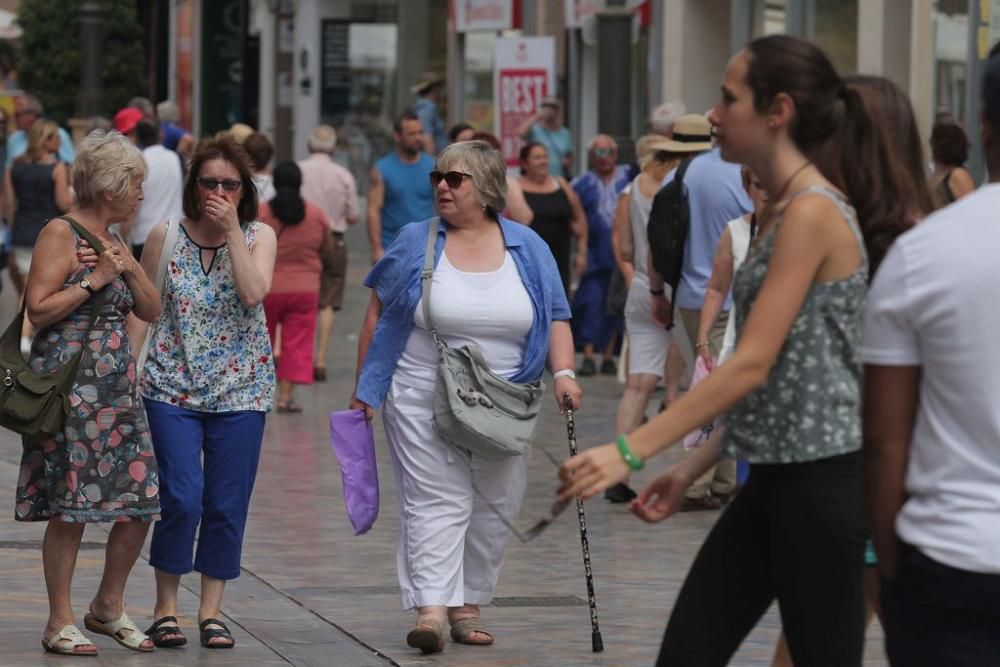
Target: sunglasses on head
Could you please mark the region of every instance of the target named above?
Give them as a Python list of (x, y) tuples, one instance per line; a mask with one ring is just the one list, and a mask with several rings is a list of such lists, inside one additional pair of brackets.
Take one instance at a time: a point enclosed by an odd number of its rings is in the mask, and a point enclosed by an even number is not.
[(471, 178), (472, 175), (464, 172), (454, 171), (449, 171), (445, 173), (436, 170), (429, 173), (429, 179), (433, 188), (437, 188), (443, 179), (450, 189), (456, 189), (460, 187), (464, 178)]
[(218, 179), (199, 177), (197, 180), (198, 185), (205, 190), (214, 191), (220, 186), (226, 191), (235, 192), (241, 187), (242, 183), (240, 180), (228, 179)]

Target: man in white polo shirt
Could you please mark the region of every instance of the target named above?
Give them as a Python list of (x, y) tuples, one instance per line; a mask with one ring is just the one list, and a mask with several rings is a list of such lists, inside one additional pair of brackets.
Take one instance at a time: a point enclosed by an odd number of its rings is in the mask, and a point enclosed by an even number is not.
[(143, 198), (136, 212), (135, 220), (131, 227), (131, 242), (133, 253), (137, 259), (141, 257), (142, 249), (151, 230), (157, 225), (171, 218), (179, 218), (183, 216), (182, 198), (183, 194), (183, 169), (179, 155), (161, 145), (160, 130), (155, 120), (142, 119), (134, 127), (134, 141), (140, 146), (147, 165), (147, 175), (143, 185)]
[(870, 291), (862, 352), (866, 367), (864, 422), (866, 489), (872, 533), (883, 581), (882, 600), (886, 645), (891, 665), (911, 667), (997, 667), (1000, 663), (1000, 309), (989, 305), (990, 294), (1000, 280), (1000, 55), (990, 58), (984, 75), (982, 133), (991, 183), (926, 219), (896, 241), (879, 269)]

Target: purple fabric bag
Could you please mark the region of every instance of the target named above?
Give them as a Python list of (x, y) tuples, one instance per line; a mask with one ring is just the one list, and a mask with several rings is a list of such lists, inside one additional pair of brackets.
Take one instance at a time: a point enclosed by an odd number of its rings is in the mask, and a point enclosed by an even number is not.
[(378, 515), (380, 499), (373, 430), (371, 423), (367, 421), (361, 409), (330, 412), (330, 436), (332, 449), (340, 465), (344, 498), (349, 518), (357, 536), (366, 533), (373, 525)]

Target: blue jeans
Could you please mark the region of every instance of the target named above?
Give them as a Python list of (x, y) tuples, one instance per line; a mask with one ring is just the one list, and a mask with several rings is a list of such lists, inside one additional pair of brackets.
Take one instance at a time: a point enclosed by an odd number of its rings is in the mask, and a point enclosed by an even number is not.
[(896, 576), (891, 582), (882, 581), (881, 598), (887, 652), (892, 666), (915, 667), (996, 667), (1000, 664), (1000, 575), (971, 572), (954, 568), (935, 561), (910, 545), (902, 544)]
[[(248, 509), (258, 465), (266, 414), (258, 411), (242, 411), (211, 413), (190, 410), (166, 403), (144, 399), (159, 472), (160, 484), (161, 520), (155, 524), (150, 551), (150, 565), (171, 574), (182, 575), (194, 570), (217, 579), (228, 580), (239, 576), (242, 544)], [(196, 531), (198, 535), (197, 552), (192, 560)]]

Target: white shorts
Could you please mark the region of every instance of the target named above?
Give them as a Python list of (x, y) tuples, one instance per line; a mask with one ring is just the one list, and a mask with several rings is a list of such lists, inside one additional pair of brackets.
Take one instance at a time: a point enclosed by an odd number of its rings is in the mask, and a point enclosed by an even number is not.
[(629, 290), (625, 311), (626, 329), (629, 339), (629, 347), (628, 370), (629, 374), (648, 374), (663, 378), (669, 346), (671, 341), (671, 333), (665, 328), (653, 321), (651, 314), (652, 300), (647, 284), (634, 280)]
[(22, 277), (27, 278), (30, 268), (33, 251), (33, 247), (23, 247), (15, 246), (13, 249), (13, 258), (18, 271)]

